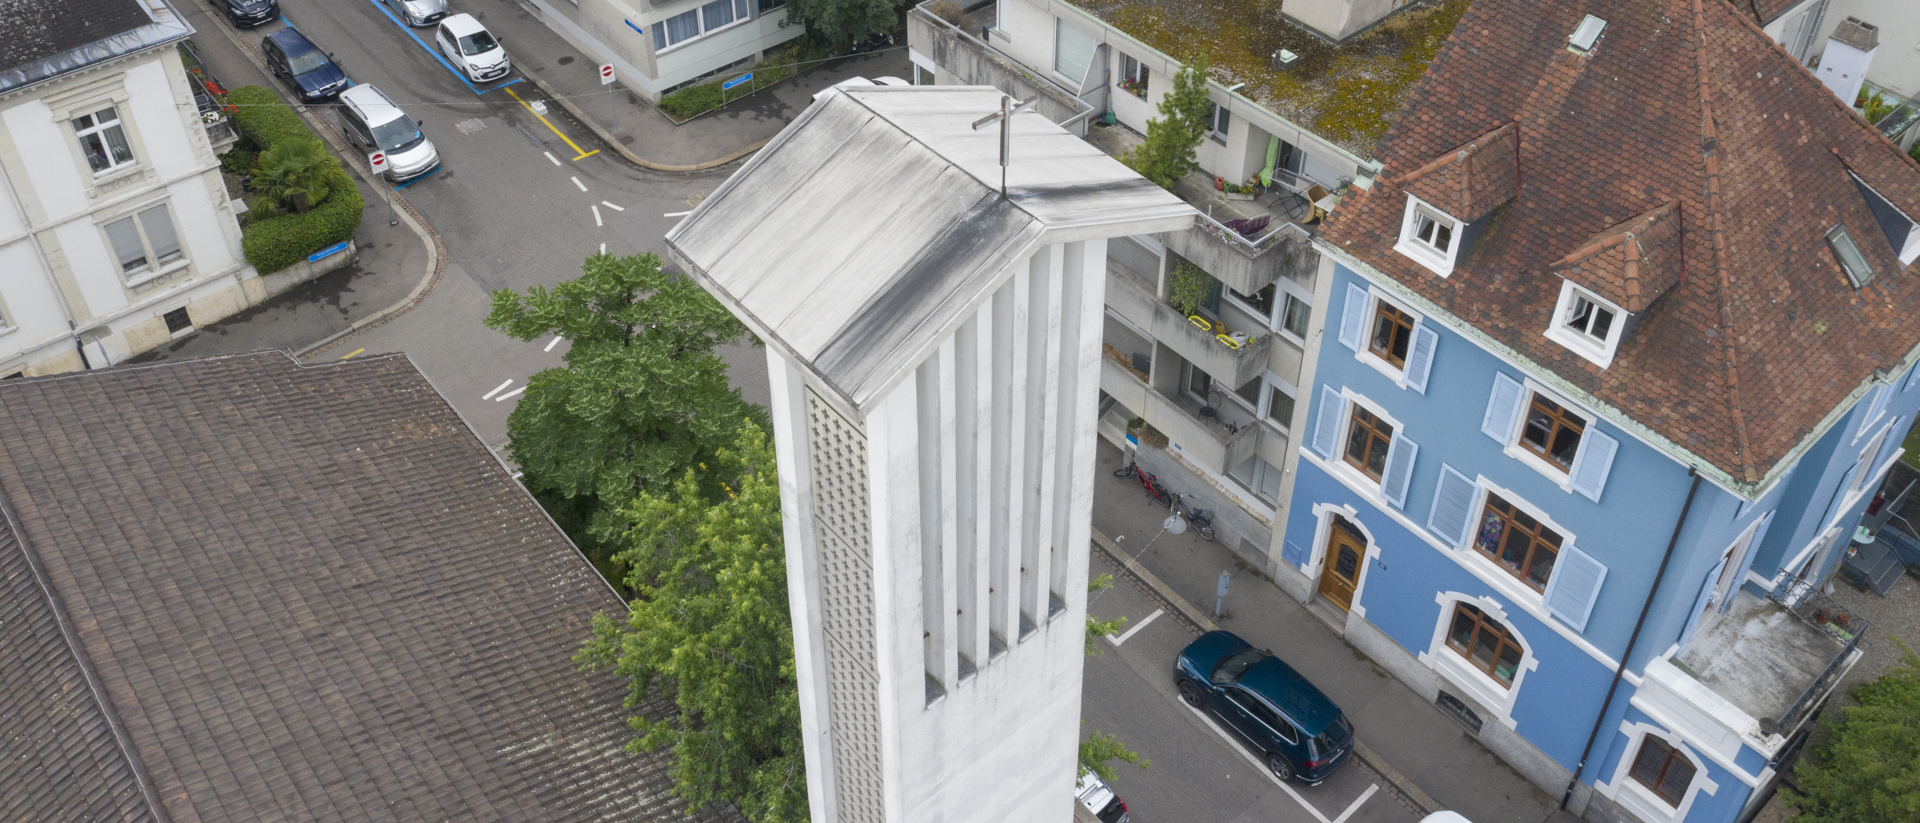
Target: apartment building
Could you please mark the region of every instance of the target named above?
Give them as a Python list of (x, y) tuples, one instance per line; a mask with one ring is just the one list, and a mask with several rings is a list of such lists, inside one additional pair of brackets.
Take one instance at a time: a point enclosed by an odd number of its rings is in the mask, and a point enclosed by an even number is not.
[(1219, 537), (1255, 568), (1278, 575), (1292, 470), (1306, 418), (1302, 389), (1309, 384), (1329, 284), (1311, 243), (1325, 217), (1349, 191), (1368, 188), (1379, 167), (1371, 149), (1392, 123), (1406, 94), (1467, 6), (1466, 0), (1406, 3), (1324, 0), (1234, 4), (1067, 2), (1059, 0), (997, 0), (963, 12), (953, 5), (922, 4), (909, 15), (909, 40), (917, 84), (991, 84), (1021, 99), (1037, 98), (1036, 109), (1117, 157), (1139, 143), (1185, 56), (1203, 47), (1211, 55), (1209, 134), (1196, 153), (1201, 169), (1173, 189), (1202, 214), (1191, 230), (1117, 238), (1109, 244), (1100, 433), (1195, 506), (1215, 512)]
[(269, 287), (243, 259), (240, 229), (219, 170), (216, 142), (233, 140), (218, 118), (203, 118), (177, 47), (193, 30), (165, 0), (76, 0), (54, 3), (9, 4), (0, 10), (0, 95), (0, 257), (0, 375), (37, 374), (111, 365), (265, 298)]
[(642, 3), (625, 0), (531, 0), (549, 26), (584, 53), (614, 65), (620, 84), (652, 102), (683, 85), (754, 64), (765, 52), (804, 34), (802, 25), (789, 24), (785, 0), (651, 0)]
[(1353, 645), (1454, 717), (1521, 773), (1592, 821), (1737, 821), (1765, 797), (1793, 737), (1874, 636), (1865, 622), (1821, 591), (1849, 549), (1873, 542), (1876, 522), (1861, 519), (1920, 407), (1920, 331), (1903, 307), (1920, 292), (1908, 272), (1920, 253), (1920, 166), (1836, 98), (1738, 4), (1717, 0), (1477, 0), (1379, 148), (1383, 171), (1371, 189), (1348, 196), (1315, 240), (1331, 290), (1327, 339), (1313, 355), (1311, 414), (1285, 529), (1282, 586), (1305, 586), (1308, 603)]

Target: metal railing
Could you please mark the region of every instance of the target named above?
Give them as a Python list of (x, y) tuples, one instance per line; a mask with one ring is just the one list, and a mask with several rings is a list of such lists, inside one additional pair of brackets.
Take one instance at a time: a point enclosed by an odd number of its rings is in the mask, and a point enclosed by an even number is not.
[(1775, 720), (1773, 729), (1763, 731), (1789, 733), (1809, 715), (1837, 678), (1869, 625), (1869, 620), (1851, 612), (1819, 590), (1818, 586), (1806, 580), (1794, 580), (1775, 588), (1769, 597), (1802, 621), (1841, 644), (1841, 648), (1794, 702)]
[(1202, 221), (1199, 226), (1203, 231), (1227, 243), (1241, 245), (1255, 253), (1263, 251), (1270, 247), (1274, 239), (1284, 233), (1293, 233), (1303, 240), (1311, 239), (1309, 233), (1293, 222), (1284, 220), (1273, 230), (1258, 238), (1248, 238), (1207, 214), (1203, 213), (1199, 215)]
[(1010, 65), (1023, 79), (1036, 85), (1049, 88), (1073, 103), (1077, 111), (1075, 115), (1057, 124), (1064, 128), (1093, 116), (1098, 110), (1094, 105), (1081, 98), (1080, 93), (1068, 89), (1036, 72), (1028, 71), (1019, 60), (999, 50), (983, 40), (974, 36), (940, 16), (929, 11), (926, 7), (937, 0), (925, 0), (913, 7), (912, 12), (944, 28), (965, 41)]

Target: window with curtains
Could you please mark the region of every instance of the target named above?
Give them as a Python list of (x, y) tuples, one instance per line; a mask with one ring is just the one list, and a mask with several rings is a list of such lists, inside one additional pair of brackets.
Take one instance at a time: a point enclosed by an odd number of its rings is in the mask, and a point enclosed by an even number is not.
[(1475, 606), (1462, 602), (1457, 604), (1447, 637), (1447, 646), (1462, 656), (1477, 669), (1487, 674), (1504, 687), (1511, 687), (1516, 673), (1524, 657), (1524, 651), (1509, 628)]
[(73, 119), (71, 125), (90, 167), (95, 174), (102, 174), (134, 163), (134, 157), (115, 107), (110, 106), (96, 112)]
[(1479, 552), (1495, 562), (1499, 567), (1536, 590), (1544, 591), (1565, 538), (1523, 510), (1496, 494), (1489, 493), (1472, 546)]
[(125, 277), (132, 281), (143, 279), (137, 276), (156, 271), (183, 258), (183, 250), (165, 204), (160, 204), (145, 209), (133, 215), (107, 223), (101, 227)]
[[(756, 0), (714, 0), (698, 8), (655, 23), (652, 28), (655, 51), (664, 51), (745, 21), (751, 18)], [(758, 0), (760, 9), (764, 10), (784, 4), (785, 0), (768, 5), (767, 0)]]
[(1677, 807), (1683, 799), (1698, 769), (1677, 747), (1658, 737), (1650, 734), (1645, 736), (1629, 773), (1632, 779), (1646, 787), (1662, 800)]

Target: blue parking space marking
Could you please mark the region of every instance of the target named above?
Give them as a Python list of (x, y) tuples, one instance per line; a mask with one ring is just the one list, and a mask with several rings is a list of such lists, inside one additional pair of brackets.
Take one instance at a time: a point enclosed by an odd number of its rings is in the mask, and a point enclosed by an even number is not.
[(504, 88), (522, 82), (524, 78), (516, 78), (505, 83), (483, 89), (475, 87), (464, 74), (454, 67), (435, 49), (424, 43), (405, 22), (396, 17), (380, 0), (369, 0), (380, 12), (397, 26), (412, 40), (452, 74), (464, 85), (477, 95), (482, 95), (488, 91)]
[(426, 173), (406, 182), (394, 186), (395, 190), (403, 189), (416, 183), (426, 179), (437, 173), (441, 167), (437, 165)]

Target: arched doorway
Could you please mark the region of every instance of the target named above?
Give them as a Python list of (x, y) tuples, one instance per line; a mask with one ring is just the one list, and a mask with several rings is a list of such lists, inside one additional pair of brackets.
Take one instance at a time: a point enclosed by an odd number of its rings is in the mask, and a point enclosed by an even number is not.
[(1318, 592), (1343, 610), (1350, 610), (1361, 564), (1365, 556), (1367, 541), (1360, 529), (1343, 516), (1335, 515), (1331, 524)]

